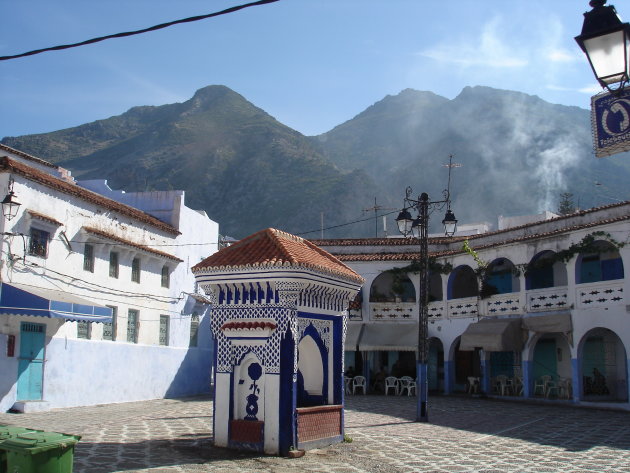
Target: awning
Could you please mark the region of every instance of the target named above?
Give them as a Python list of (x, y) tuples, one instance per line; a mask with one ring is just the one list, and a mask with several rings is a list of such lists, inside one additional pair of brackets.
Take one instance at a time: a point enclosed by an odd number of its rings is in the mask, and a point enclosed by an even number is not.
[(522, 322), (523, 328), (534, 332), (543, 333), (551, 333), (553, 332), (568, 333), (572, 331), (571, 311), (558, 311), (555, 312), (528, 313), (523, 317)]
[(416, 351), (418, 347), (418, 323), (403, 323), (399, 324), (366, 324), (359, 342), (359, 349), (362, 351)]
[(459, 349), (463, 351), (471, 351), (477, 348), (481, 348), (487, 351), (493, 351), (497, 352), (506, 351), (518, 351), (522, 350), (523, 344), (523, 337), (520, 318), (510, 318), (492, 319), (483, 319), (475, 323), (471, 323), (461, 336), (460, 345)]
[(362, 328), (364, 327), (364, 324), (354, 324), (348, 323), (347, 331), (345, 340), (344, 349), (346, 351), (356, 351), (361, 335)]
[(96, 305), (89, 301), (63, 291), (37, 288), (24, 285), (2, 283), (0, 290), (0, 314), (39, 316), (53, 318), (59, 318), (69, 320), (108, 323), (112, 323), (112, 308)]

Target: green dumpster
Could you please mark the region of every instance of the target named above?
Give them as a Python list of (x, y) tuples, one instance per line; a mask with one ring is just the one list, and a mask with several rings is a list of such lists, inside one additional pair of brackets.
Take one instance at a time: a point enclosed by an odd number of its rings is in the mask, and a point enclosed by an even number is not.
[[(32, 430), (25, 428), (21, 427), (4, 425), (0, 425), (0, 443), (7, 439), (12, 438)], [(6, 452), (0, 448), (0, 473), (8, 473), (7, 464), (7, 459)]]
[(14, 473), (72, 473), (74, 447), (81, 437), (59, 433), (36, 431), (28, 431), (17, 435), (0, 442), (0, 449), (5, 451), (7, 463), (7, 472)]

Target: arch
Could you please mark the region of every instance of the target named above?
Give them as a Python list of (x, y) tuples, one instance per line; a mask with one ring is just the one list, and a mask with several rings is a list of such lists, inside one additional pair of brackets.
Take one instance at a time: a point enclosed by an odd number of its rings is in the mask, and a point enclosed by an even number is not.
[(568, 285), (566, 268), (565, 264), (560, 261), (554, 261), (554, 257), (556, 253), (550, 250), (546, 250), (539, 253), (531, 259), (525, 275), (526, 281), (526, 290), (532, 290), (564, 286)]
[(477, 278), (473, 269), (467, 265), (461, 265), (454, 269), (451, 273), (449, 277), (447, 293), (448, 299), (455, 299), (471, 297), (477, 297), (479, 292)]
[(386, 271), (375, 278), (370, 287), (370, 302), (416, 302), (416, 291), (412, 283), (407, 274), (396, 274)]
[(484, 285), (492, 294), (503, 294), (515, 292), (520, 292), (520, 286), (519, 279), (516, 274), (514, 264), (507, 258), (500, 257), (494, 260), (489, 264), (485, 274)]
[(592, 244), (593, 251), (580, 253), (577, 258), (576, 265), (576, 283), (579, 284), (620, 279), (624, 279), (624, 272), (623, 263), (619, 252), (611, 242), (600, 240)]
[(627, 361), (626, 350), (619, 336), (614, 332), (606, 328), (598, 327), (587, 332), (581, 340), (578, 346), (578, 374), (581, 379), (581, 389), (579, 393), (581, 399), (587, 401), (628, 401)]
[(550, 376), (550, 380), (557, 386), (560, 386), (564, 380), (572, 380), (573, 374), (572, 368), (571, 351), (569, 341), (565, 334), (559, 333), (542, 333), (534, 337), (531, 342), (531, 349), (529, 354), (531, 357), (531, 382), (530, 386), (532, 395), (540, 397), (549, 397), (553, 396), (570, 398), (570, 392), (563, 393), (556, 391), (545, 390), (543, 382), (543, 376)]
[(428, 290), (428, 301), (430, 302), (443, 300), (442, 277), (440, 273), (431, 272), (429, 273)]
[(328, 353), (324, 344), (319, 334), (313, 325), (309, 325), (305, 331), (303, 336), (298, 345), (298, 374), (297, 407), (304, 407), (327, 404), (328, 396), (328, 384), (329, 380), (328, 371)]
[(243, 356), (239, 365), (235, 366), (233, 379), (234, 385), (234, 396), (233, 401), (234, 415), (234, 419), (264, 420), (264, 368), (255, 354), (250, 351)]
[(451, 347), (451, 358), (453, 361), (453, 367), (451, 377), (453, 391), (458, 392), (466, 392), (468, 387), (468, 379), (472, 377), (480, 379), (482, 375), (481, 362), (481, 350), (477, 349), (470, 351), (463, 351), (459, 349), (461, 340), (461, 337), (458, 337)]

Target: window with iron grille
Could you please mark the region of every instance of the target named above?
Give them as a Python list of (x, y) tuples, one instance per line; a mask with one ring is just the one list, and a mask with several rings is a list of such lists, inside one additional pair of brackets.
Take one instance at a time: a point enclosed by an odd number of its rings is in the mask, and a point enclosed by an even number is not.
[(189, 347), (197, 347), (198, 345), (199, 318), (198, 312), (193, 312), (191, 319), (190, 334), (190, 338)]
[(159, 344), (165, 346), (169, 345), (169, 315), (160, 315), (159, 339)]
[(84, 271), (94, 272), (94, 246), (90, 244), (85, 244), (84, 249), (84, 258), (83, 267)]
[(116, 337), (117, 317), (117, 306), (106, 306), (112, 309), (112, 323), (103, 323), (103, 337), (102, 335), (103, 340), (108, 340), (115, 341)]
[(78, 321), (77, 324), (77, 337), (81, 339), (90, 339), (91, 337), (91, 323), (86, 321)]
[(29, 255), (39, 256), (45, 258), (47, 257), (48, 250), (49, 232), (35, 228), (31, 228), (30, 233)]
[(127, 333), (127, 341), (131, 343), (138, 343), (139, 314), (138, 310), (130, 309), (128, 310)]
[(131, 279), (133, 282), (140, 283), (140, 274), (141, 270), (140, 263), (140, 258), (134, 258), (132, 261), (132, 270)]
[(118, 278), (119, 276), (119, 266), (118, 253), (113, 251), (110, 252), (109, 263), (109, 276), (112, 278)]
[(170, 268), (166, 265), (165, 264), (162, 268), (161, 275), (161, 286), (165, 288), (169, 288), (170, 284)]

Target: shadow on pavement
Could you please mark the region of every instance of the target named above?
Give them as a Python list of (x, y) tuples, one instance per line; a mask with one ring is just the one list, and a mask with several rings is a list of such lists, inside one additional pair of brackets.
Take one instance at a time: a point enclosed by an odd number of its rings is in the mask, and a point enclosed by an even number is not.
[(630, 412), (584, 408), (573, 406), (540, 405), (491, 399), (450, 396), (430, 396), (428, 403), (429, 423), (416, 423), (416, 397), (373, 396), (346, 396), (346, 429), (368, 429), (399, 424), (416, 424), (422, 429), (430, 429), (434, 426), (466, 431), (477, 435), (465, 437), (468, 442), (491, 442), (492, 437), (502, 437), (537, 443), (541, 445), (557, 447), (570, 451), (581, 451), (602, 445), (611, 448), (630, 450)]

